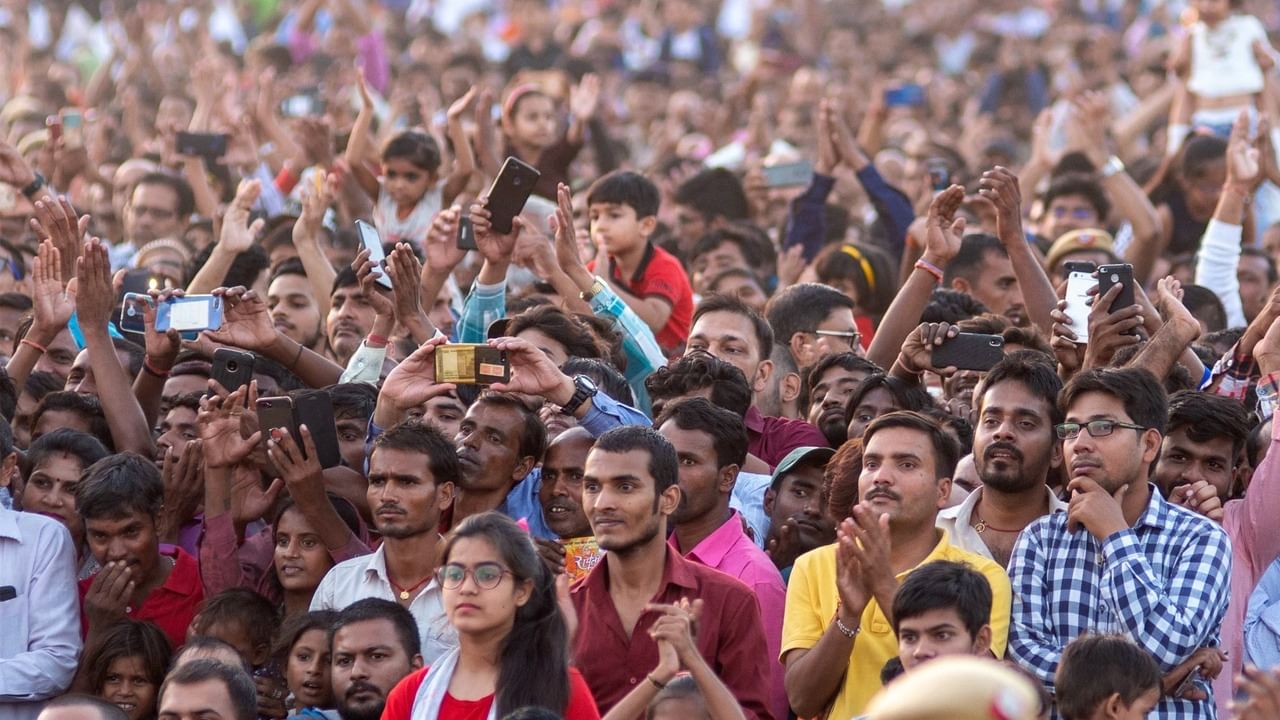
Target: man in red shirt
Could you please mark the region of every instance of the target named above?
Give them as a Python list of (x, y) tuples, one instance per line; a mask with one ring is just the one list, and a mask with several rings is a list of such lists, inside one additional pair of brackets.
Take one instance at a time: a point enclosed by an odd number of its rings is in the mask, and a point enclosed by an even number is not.
[(598, 438), (586, 461), (583, 484), (583, 506), (604, 557), (588, 576), (574, 585), (572, 595), (580, 630), (574, 638), (573, 661), (582, 672), (603, 715), (640, 683), (648, 682), (660, 687), (664, 684), (646, 673), (659, 665), (658, 646), (648, 631), (663, 614), (663, 607), (699, 597), (703, 603), (697, 634), (698, 650), (739, 702), (748, 718), (773, 718), (768, 704), (770, 664), (758, 603), (749, 589), (735, 578), (684, 558), (666, 542), (668, 520), (681, 503), (676, 452), (672, 444), (651, 428), (629, 426), (613, 429)]
[(161, 553), (158, 526), (164, 502), (162, 476), (152, 461), (130, 452), (107, 457), (88, 468), (76, 491), (76, 505), (84, 523), (88, 547), (103, 569), (79, 583), (82, 612), (82, 630), (86, 635), (86, 644), (113, 622), (125, 618), (150, 621), (161, 628), (175, 651), (185, 643), (187, 629), (204, 599), (197, 561), (179, 547)]

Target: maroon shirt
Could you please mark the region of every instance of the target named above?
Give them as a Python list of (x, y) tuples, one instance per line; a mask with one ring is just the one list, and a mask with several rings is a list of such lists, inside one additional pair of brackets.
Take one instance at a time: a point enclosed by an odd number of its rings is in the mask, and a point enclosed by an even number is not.
[[(682, 598), (701, 599), (704, 603), (697, 634), (697, 643), (702, 656), (737, 699), (748, 718), (769, 719), (770, 660), (757, 600), (746, 586), (730, 576), (684, 558), (668, 545), (661, 588), (651, 602), (673, 604)], [(583, 674), (603, 716), (639, 683), (643, 683), (658, 663), (658, 648), (648, 632), (658, 617), (657, 613), (643, 613), (630, 636), (626, 635), (609, 593), (608, 556), (571, 589), (580, 628), (574, 640), (574, 664)]]
[(749, 439), (748, 452), (768, 464), (771, 470), (794, 449), (807, 446), (828, 447), (828, 443), (824, 435), (814, 426), (804, 420), (763, 416), (756, 407), (752, 405), (744, 417), (744, 422), (748, 431)]

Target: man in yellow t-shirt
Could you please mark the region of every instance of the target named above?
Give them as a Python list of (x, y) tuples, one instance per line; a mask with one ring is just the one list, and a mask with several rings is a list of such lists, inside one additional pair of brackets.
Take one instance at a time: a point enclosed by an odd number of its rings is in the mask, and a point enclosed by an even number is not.
[(951, 437), (932, 419), (915, 412), (895, 412), (877, 418), (864, 430), (862, 470), (857, 482), (859, 502), (839, 527), (836, 543), (808, 552), (796, 561), (788, 587), (781, 655), (785, 667), (788, 701), (801, 718), (827, 717), (842, 720), (861, 714), (880, 686), (880, 672), (885, 663), (898, 655), (898, 643), (887, 615), (899, 583), (915, 568), (937, 559), (965, 563), (985, 576), (992, 587), (991, 650), (998, 658), (1003, 656), (1007, 640), (1011, 601), (1010, 583), (1003, 568), (989, 560), (952, 546), (945, 532), (934, 527), (937, 511), (946, 504), (959, 451)]

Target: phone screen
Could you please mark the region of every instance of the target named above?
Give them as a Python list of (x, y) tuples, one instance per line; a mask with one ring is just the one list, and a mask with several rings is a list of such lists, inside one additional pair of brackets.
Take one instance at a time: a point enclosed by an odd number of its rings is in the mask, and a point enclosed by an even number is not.
[(179, 331), (205, 329), (209, 325), (211, 302), (207, 301), (199, 301), (195, 302), (185, 302), (172, 304), (170, 311), (170, 327)]
[(1090, 272), (1079, 270), (1072, 270), (1068, 276), (1065, 297), (1067, 304), (1065, 312), (1071, 320), (1071, 330), (1076, 336), (1078, 344), (1088, 344), (1088, 318), (1090, 310), (1089, 299), (1089, 291), (1097, 285), (1097, 278)]
[(380, 236), (375, 227), (361, 220), (356, 220), (356, 227), (363, 246), (369, 251), (369, 260), (375, 264), (381, 272), (380, 276), (375, 281), (390, 290), (393, 286), (390, 278), (387, 274), (384, 266), (385, 254)]

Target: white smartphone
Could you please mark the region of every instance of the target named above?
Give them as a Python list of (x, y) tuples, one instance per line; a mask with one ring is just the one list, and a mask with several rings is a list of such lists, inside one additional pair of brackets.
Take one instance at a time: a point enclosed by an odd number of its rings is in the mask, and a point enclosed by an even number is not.
[(1064, 265), (1067, 275), (1067, 284), (1065, 298), (1067, 303), (1065, 312), (1071, 320), (1070, 330), (1076, 335), (1076, 344), (1088, 344), (1088, 320), (1091, 307), (1089, 291), (1098, 285), (1098, 281), (1095, 275), (1096, 267), (1091, 263), (1081, 263), (1069, 262)]
[(166, 332), (171, 329), (186, 332), (199, 332), (207, 330), (217, 330), (222, 326), (223, 314), (222, 297), (210, 295), (193, 295), (180, 298), (172, 298), (158, 305), (155, 327), (158, 332)]
[(393, 285), (384, 265), (385, 254), (380, 236), (375, 227), (361, 220), (356, 220), (355, 225), (363, 246), (369, 251), (369, 260), (375, 264), (380, 272), (375, 281), (387, 289), (392, 289)]

